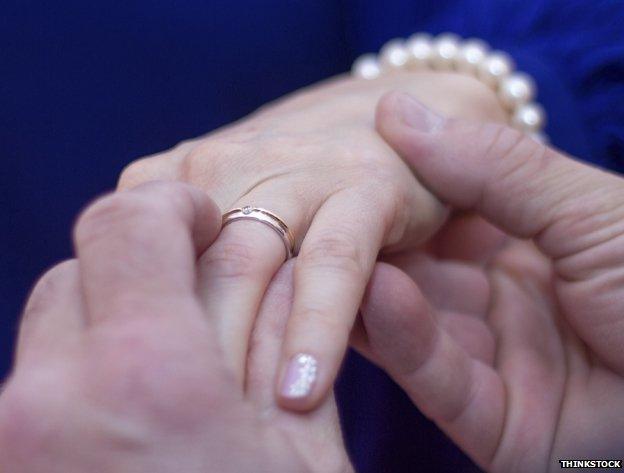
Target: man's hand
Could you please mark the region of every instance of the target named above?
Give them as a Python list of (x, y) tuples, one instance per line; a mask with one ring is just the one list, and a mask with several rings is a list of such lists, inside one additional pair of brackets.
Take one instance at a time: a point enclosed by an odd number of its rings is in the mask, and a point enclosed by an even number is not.
[(292, 300), (292, 265), (285, 266), (274, 279), (263, 302), (251, 340), (244, 340), (249, 362), (242, 381), (224, 363), (230, 347), (218, 341), (218, 316), (196, 293), (203, 283), (196, 262), (221, 229), (221, 212), (204, 193), (185, 184), (153, 183), (100, 199), (85, 211), (74, 230), (77, 258), (53, 268), (37, 284), (25, 309), (14, 370), (0, 397), (0, 471), (10, 473), (158, 472), (244, 472), (347, 471), (351, 469), (342, 444), (333, 397), (326, 400), (320, 409), (305, 416), (293, 415), (276, 408), (273, 391), (282, 339)]
[(579, 163), (504, 126), (444, 119), (405, 94), (390, 94), (379, 103), (377, 129), (404, 159), (427, 188), (455, 209), (456, 215), (433, 240), (427, 251), (408, 252), (388, 260), (403, 271), (381, 263), (373, 277), (363, 310), (363, 328), (354, 339), (357, 346), (390, 373), (423, 412), (432, 419), (484, 469), (503, 472), (559, 470), (558, 459), (621, 459), (624, 452), (624, 179)]

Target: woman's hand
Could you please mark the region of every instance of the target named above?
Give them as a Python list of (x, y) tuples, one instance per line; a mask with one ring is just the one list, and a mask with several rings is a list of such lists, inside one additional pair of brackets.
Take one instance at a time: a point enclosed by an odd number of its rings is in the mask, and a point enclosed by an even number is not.
[[(380, 102), (377, 118), (378, 130), (433, 193), (461, 213), (434, 238), (429, 252), (408, 252), (388, 260), (403, 270), (380, 264), (373, 277), (363, 311), (363, 328), (355, 339), (356, 345), (389, 372), (418, 406), (482, 467), (496, 472), (560, 470), (558, 459), (621, 459), (624, 448), (624, 179), (576, 162), (506, 127), (446, 120), (404, 94), (392, 94)], [(505, 231), (496, 230), (477, 214)]]
[(333, 397), (328, 397), (320, 408), (302, 417), (277, 408), (273, 388), (286, 321), (292, 300), (292, 264), (285, 265), (273, 280), (261, 307), (251, 340), (243, 341), (249, 352), (244, 390), (224, 364), (229, 347), (218, 341), (218, 314), (203, 305), (196, 290), (204, 281), (197, 274), (196, 258), (218, 236), (222, 217), (216, 205), (201, 191), (180, 183), (149, 184), (100, 199), (81, 216), (75, 231), (77, 258), (54, 268), (39, 281), (28, 302), (20, 332), (16, 365), (0, 397), (0, 471), (14, 473), (157, 472), (243, 472), (352, 471), (342, 443)]
[[(180, 180), (195, 184), (215, 199), (222, 211), (248, 205), (265, 208), (280, 216), (294, 233), (299, 254), (295, 266), (295, 298), (282, 353), (281, 374), (297, 354), (309, 354), (317, 361), (317, 378), (308, 389), (291, 390), (293, 377), (282, 375), (277, 391), (282, 405), (297, 409), (308, 409), (318, 404), (333, 385), (362, 296), (379, 251), (394, 251), (418, 245), (440, 226), (446, 217), (445, 208), (422, 187), (388, 145), (375, 133), (373, 120), (376, 101), (387, 90), (398, 87), (411, 92), (445, 115), (495, 120), (504, 118), (493, 93), (475, 80), (452, 74), (394, 74), (375, 81), (340, 79), (305, 90), (266, 107), (242, 121), (203, 138), (184, 143), (170, 151), (135, 162), (126, 169), (119, 180), (121, 189), (154, 179)], [(237, 380), (243, 380), (247, 340), (267, 285), (284, 260), (283, 243), (269, 228), (246, 219), (227, 226), (200, 261), (202, 301), (218, 315), (220, 340), (229, 347), (226, 356), (229, 367), (237, 367)]]

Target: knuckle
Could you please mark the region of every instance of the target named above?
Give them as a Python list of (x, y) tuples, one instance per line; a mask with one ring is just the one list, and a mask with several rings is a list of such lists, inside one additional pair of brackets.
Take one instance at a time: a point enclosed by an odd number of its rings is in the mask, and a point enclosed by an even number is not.
[(241, 242), (223, 242), (217, 241), (202, 257), (200, 263), (201, 267), (205, 269), (211, 274), (220, 278), (235, 279), (250, 277), (257, 274), (261, 269), (260, 261), (256, 256), (255, 251), (249, 243)]
[(485, 148), (481, 154), (486, 161), (494, 164), (514, 162), (514, 163), (527, 161), (530, 158), (541, 155), (545, 146), (530, 138), (525, 134), (520, 131), (501, 124), (487, 124), (481, 126), (480, 131), (483, 139), (479, 142), (486, 144)]
[(357, 200), (359, 210), (373, 215), (378, 218), (386, 216), (393, 211), (398, 204), (404, 202), (405, 196), (404, 188), (400, 185), (396, 185), (388, 186), (388, 182), (399, 183), (403, 182), (402, 176), (391, 172), (381, 172), (373, 176), (368, 177), (363, 183), (356, 188), (357, 194), (352, 200)]
[(78, 271), (78, 265), (76, 259), (67, 260), (56, 265), (45, 273), (34, 286), (25, 308), (22, 320), (22, 327), (29, 324), (30, 321), (36, 318), (45, 309), (47, 309), (49, 301), (54, 298), (65, 281), (69, 278), (75, 277)]
[(144, 158), (132, 162), (124, 167), (119, 178), (117, 187), (120, 189), (125, 189), (137, 186), (137, 185), (150, 179), (153, 169), (151, 158)]
[(170, 182), (161, 182), (151, 184), (155, 189), (147, 195), (127, 193), (118, 193), (103, 197), (98, 200), (85, 210), (76, 223), (74, 231), (74, 240), (78, 247), (88, 246), (113, 231), (122, 228), (128, 242), (135, 243), (143, 241), (146, 235), (154, 234), (165, 226), (165, 222), (169, 222), (173, 225), (190, 213), (194, 206), (192, 197), (187, 189), (181, 184)]
[(201, 138), (192, 138), (183, 140), (178, 143), (167, 153), (173, 158), (181, 156), (186, 154), (189, 152), (201, 142)]
[(236, 147), (225, 139), (217, 137), (211, 137), (211, 138), (203, 140), (196, 144), (183, 156), (180, 162), (180, 173), (181, 179), (187, 182), (216, 182), (222, 174), (221, 163), (227, 164), (231, 162), (231, 158), (236, 152)]
[(198, 144), (187, 152), (181, 160), (181, 170), (182, 178), (187, 181), (190, 181), (190, 176), (194, 176), (198, 174), (204, 174), (207, 170), (207, 165), (211, 151), (212, 151), (205, 142), (203, 142)]
[[(395, 166), (396, 163), (388, 163), (370, 162), (357, 164), (357, 169), (353, 170), (354, 181), (351, 187), (347, 190), (343, 191), (343, 195), (348, 196), (352, 202), (356, 202), (359, 208), (364, 209), (368, 212), (374, 211), (377, 214), (384, 214), (394, 208), (396, 201), (402, 199), (405, 194), (404, 186), (400, 184), (406, 182), (405, 173), (405, 169), (401, 166)], [(389, 181), (399, 185), (388, 185)], [(413, 181), (409, 181), (411, 185)]]
[(353, 182), (358, 183), (365, 182), (369, 179), (376, 181), (380, 180), (379, 176), (390, 168), (387, 163), (383, 158), (387, 156), (385, 149), (381, 148), (376, 140), (372, 140), (366, 136), (357, 135), (358, 143), (338, 141), (320, 144), (323, 148), (322, 153), (332, 157), (331, 166), (332, 172), (338, 165), (343, 172), (348, 172), (352, 177)]
[(304, 245), (298, 259), (299, 264), (296, 266), (299, 272), (304, 268), (325, 269), (359, 277), (363, 277), (364, 274), (363, 261), (359, 245), (355, 237), (347, 231), (334, 230), (331, 232), (323, 233), (310, 242), (306, 245), (304, 239)]
[(101, 198), (87, 208), (79, 218), (74, 229), (74, 238), (77, 246), (85, 246), (98, 239), (112, 228), (119, 225), (134, 221), (139, 216), (147, 212), (146, 203), (133, 198), (127, 194), (115, 194)]
[(501, 125), (490, 125), (483, 128), (484, 132), (487, 136), (484, 142), (489, 144), (482, 155), (487, 164), (491, 166), (492, 172), (488, 174), (490, 178), (484, 183), (484, 198), (488, 192), (496, 192), (501, 189), (505, 189), (509, 192), (524, 192), (528, 184), (530, 184), (544, 172), (549, 164), (550, 158), (549, 149), (545, 146), (530, 138), (520, 131)]
[(146, 200), (146, 213), (155, 213), (161, 216), (186, 216), (192, 213), (195, 203), (192, 192), (191, 187), (184, 183), (172, 181), (160, 181), (147, 184), (146, 187), (150, 187), (152, 191), (151, 195)]

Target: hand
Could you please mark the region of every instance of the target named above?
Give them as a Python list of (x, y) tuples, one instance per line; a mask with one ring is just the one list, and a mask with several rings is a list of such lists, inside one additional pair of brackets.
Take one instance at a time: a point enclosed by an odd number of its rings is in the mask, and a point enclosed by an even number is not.
[[(386, 369), (405, 390), (417, 406), (482, 467), (496, 472), (560, 470), (558, 459), (620, 459), (624, 450), (624, 179), (584, 165), (503, 126), (444, 119), (404, 94), (392, 94), (382, 99), (377, 112), (377, 128), (430, 190), (454, 208), (458, 215), (435, 237), (428, 251), (406, 253), (389, 259), (404, 272), (386, 264), (378, 267), (372, 279), (363, 312), (363, 325), (354, 341), (362, 351)], [(478, 215), (497, 226), (502, 232), (481, 220)]]
[(217, 341), (216, 314), (200, 300), (196, 292), (203, 280), (196, 276), (196, 258), (218, 236), (222, 214), (204, 193), (184, 184), (160, 183), (142, 186), (100, 199), (82, 214), (75, 231), (76, 259), (61, 264), (46, 274), (36, 286), (28, 302), (20, 332), (16, 366), (0, 397), (0, 471), (13, 473), (132, 472), (236, 472), (347, 471), (351, 469), (342, 444), (334, 401), (329, 397), (319, 409), (302, 417), (281, 410), (274, 405), (273, 380), (292, 297), (292, 264), (283, 267), (272, 282), (261, 307), (249, 348), (244, 390), (224, 364), (228, 346)]
[[(295, 267), (295, 298), (282, 351), (281, 373), (285, 373), (294, 356), (303, 353), (315, 357), (318, 367), (316, 381), (307, 389), (291, 391), (290, 377), (281, 375), (276, 391), (283, 406), (295, 409), (310, 409), (323, 400), (335, 379), (364, 290), (380, 248), (387, 252), (418, 245), (438, 228), (447, 216), (444, 208), (418, 182), (391, 148), (374, 132), (373, 121), (375, 104), (384, 91), (398, 87), (410, 90), (444, 114), (496, 119), (504, 116), (490, 90), (475, 80), (454, 74), (396, 74), (374, 81), (339, 79), (300, 92), (267, 107), (240, 122), (208, 136), (182, 144), (172, 150), (131, 164), (121, 176), (120, 188), (127, 188), (152, 179), (182, 180), (197, 185), (215, 199), (222, 211), (247, 205), (266, 208), (281, 217), (295, 234), (299, 254)], [(284, 260), (284, 245), (271, 230), (260, 223), (245, 220), (228, 225), (200, 261), (201, 283), (199, 290), (202, 300), (218, 317), (219, 339), (230, 348), (225, 355), (239, 382), (244, 376), (246, 346), (261, 299), (270, 280)]]

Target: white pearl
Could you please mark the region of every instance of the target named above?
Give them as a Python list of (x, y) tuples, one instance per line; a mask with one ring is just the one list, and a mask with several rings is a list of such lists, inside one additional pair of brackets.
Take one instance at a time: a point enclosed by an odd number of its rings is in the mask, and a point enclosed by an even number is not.
[(409, 60), (408, 65), (410, 68), (415, 70), (420, 69), (425, 69), (429, 67), (432, 54), (432, 40), (430, 35), (421, 33), (412, 35), (405, 44), (409, 54)]
[(535, 86), (533, 81), (528, 75), (521, 73), (515, 73), (501, 80), (498, 94), (501, 101), (508, 109), (514, 109), (522, 105), (527, 103), (533, 99), (535, 95)]
[(455, 59), (459, 50), (459, 37), (453, 34), (447, 33), (441, 35), (434, 39), (431, 63), (434, 69), (441, 70), (452, 70), (453, 68)]
[(511, 120), (512, 126), (517, 129), (529, 133), (539, 133), (545, 124), (546, 117), (544, 109), (539, 105), (535, 103), (529, 103), (519, 107), (514, 113)]
[(461, 44), (455, 60), (455, 67), (457, 71), (471, 75), (476, 74), (478, 66), (483, 62), (486, 57), (489, 47), (485, 42), (474, 39), (466, 41), (462, 46)]
[(399, 69), (403, 67), (407, 64), (409, 57), (409, 53), (403, 41), (399, 39), (394, 39), (385, 44), (380, 51), (379, 55), (381, 67), (384, 69)]
[(365, 54), (361, 56), (353, 63), (351, 71), (352, 75), (356, 77), (369, 80), (377, 78), (381, 74), (381, 69), (377, 60), (376, 56), (373, 54)]
[(494, 51), (486, 56), (479, 66), (477, 74), (480, 80), (493, 88), (497, 88), (500, 81), (511, 73), (514, 67), (513, 60), (505, 53), (498, 51)]

